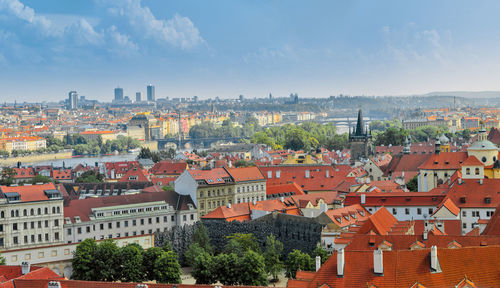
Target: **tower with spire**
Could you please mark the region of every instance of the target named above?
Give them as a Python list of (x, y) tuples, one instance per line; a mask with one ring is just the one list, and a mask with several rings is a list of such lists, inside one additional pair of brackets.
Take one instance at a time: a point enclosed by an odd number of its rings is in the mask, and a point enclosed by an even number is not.
[(362, 110), (359, 108), (356, 127), (354, 131), (349, 134), (350, 149), (351, 159), (351, 164), (355, 164), (355, 162), (363, 159), (367, 159), (373, 154), (372, 147), (372, 138), (371, 131), (365, 126), (362, 114)]

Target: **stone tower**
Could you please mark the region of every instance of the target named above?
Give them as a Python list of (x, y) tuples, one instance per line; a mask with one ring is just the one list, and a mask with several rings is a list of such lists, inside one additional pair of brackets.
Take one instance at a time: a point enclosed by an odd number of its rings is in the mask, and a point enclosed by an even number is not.
[(372, 137), (371, 133), (366, 131), (363, 119), (362, 112), (361, 108), (358, 112), (358, 117), (356, 127), (352, 134), (349, 129), (350, 135), (349, 133), (349, 138), (351, 154), (351, 164), (354, 164), (356, 160), (367, 159), (372, 155)]

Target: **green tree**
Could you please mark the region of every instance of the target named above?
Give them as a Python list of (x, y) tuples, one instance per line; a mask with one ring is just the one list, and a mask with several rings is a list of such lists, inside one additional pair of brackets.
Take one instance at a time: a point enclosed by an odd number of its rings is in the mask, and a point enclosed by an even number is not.
[[(246, 252), (247, 250), (251, 250), (260, 253), (260, 248), (256, 237), (251, 233), (233, 233), (232, 235), (228, 236), (225, 237), (230, 240), (228, 241), (229, 246), (230, 247), (226, 247), (226, 251), (230, 252), (232, 251), (228, 249), (233, 249), (237, 247), (241, 247), (241, 252)], [(229, 244), (231, 241), (233, 243)]]
[(340, 150), (340, 151), (349, 147), (349, 143), (348, 136), (347, 134), (337, 134), (332, 137), (327, 139), (325, 145), (324, 145), (328, 150), (335, 151)]
[(95, 276), (94, 257), (96, 253), (97, 248), (97, 244), (95, 240), (91, 238), (88, 238), (79, 243), (76, 248), (73, 254), (72, 262), (73, 272), (71, 276), (72, 279), (90, 281), (95, 280)]
[(83, 174), (75, 179), (75, 183), (96, 183), (103, 182), (104, 180), (104, 175), (99, 173), (99, 172), (92, 170), (90, 170), (83, 173)]
[(14, 181), (14, 176), (16, 173), (14, 169), (12, 168), (4, 168), (1, 172), (0, 184), (3, 185), (9, 185), (13, 183)]
[(157, 247), (152, 247), (148, 249), (143, 253), (143, 259), (142, 266), (145, 279), (150, 281), (155, 280), (156, 276), (154, 273), (154, 269), (156, 260), (161, 256), (164, 251), (161, 248)]
[(0, 267), (2, 265), (6, 265), (6, 259), (2, 256), (0, 254)]
[(234, 165), (236, 168), (243, 167), (248, 167), (255, 166), (255, 163), (247, 161), (240, 159), (241, 160), (237, 160)]
[(206, 252), (198, 243), (194, 242), (195, 243), (191, 243), (188, 248), (184, 253), (185, 265), (190, 266), (194, 266), (194, 261), (196, 257), (197, 256), (204, 252)]
[(299, 128), (292, 128), (286, 132), (285, 137), (285, 143), (284, 148), (288, 149), (309, 151), (312, 148), (316, 147), (312, 146), (318, 142), (314, 137), (310, 136), (308, 132)]
[(35, 175), (30, 182), (33, 184), (40, 183), (48, 183), (52, 182), (52, 181), (49, 177), (41, 175), (37, 174), (39, 175)]
[(166, 240), (162, 248), (163, 250), (167, 252), (170, 251), (174, 251), (173, 248), (173, 247), (170, 241), (168, 240)]
[(143, 258), (143, 251), (142, 247), (137, 244), (129, 244), (121, 249), (121, 256), (120, 254), (121, 261), (121, 282), (140, 282), (144, 280), (144, 272), (142, 268)]
[(211, 253), (213, 252), (213, 247), (210, 243), (210, 239), (207, 231), (205, 226), (200, 221), (194, 233), (193, 237), (193, 241), (194, 243), (198, 243), (200, 247), (206, 251), (206, 252)]
[(257, 132), (252, 136), (251, 141), (252, 143), (263, 144), (267, 146), (273, 148), (271, 149), (276, 149), (277, 147), (275, 146), (277, 146), (273, 138), (270, 137), (263, 131), (259, 132)]
[(313, 260), (318, 256), (322, 257), (321, 258), (321, 263), (324, 264), (329, 257), (330, 256), (327, 250), (326, 250), (319, 245), (312, 251), (311, 255)]
[(120, 270), (121, 264), (120, 249), (113, 240), (103, 240), (97, 247), (92, 264), (94, 268), (95, 274), (94, 272), (95, 277), (94, 281), (111, 281), (111, 282), (119, 280), (121, 275)]
[(264, 255), (266, 271), (268, 274), (272, 276), (274, 281), (277, 281), (279, 272), (283, 269), (283, 264), (281, 260), (282, 253), (283, 249), (283, 243), (276, 239), (276, 237), (272, 234), (266, 238), (266, 243)]
[(295, 249), (289, 253), (287, 258), (285, 262), (286, 274), (288, 278), (296, 278), (296, 273), (299, 269), (305, 271), (313, 271), (315, 267), (314, 262), (310, 255), (302, 252), (299, 250)]
[(383, 132), (376, 135), (375, 145), (384, 145), (386, 146), (391, 145), (404, 145), (405, 140), (408, 132), (406, 130), (399, 128), (391, 127), (389, 128)]
[(156, 260), (154, 264), (154, 268), (153, 272), (155, 276), (155, 280), (160, 283), (181, 283), (181, 277), (182, 272), (179, 264), (177, 260), (177, 255), (172, 251), (167, 251), (169, 252), (162, 251), (162, 254)]
[(194, 260), (193, 270), (192, 270), (191, 274), (196, 280), (196, 284), (211, 284), (217, 282), (217, 275), (214, 270), (214, 266), (213, 256), (204, 251), (196, 256)]
[(238, 284), (240, 276), (240, 272), (239, 268), (241, 264), (239, 256), (235, 253), (231, 253), (227, 254), (221, 253), (213, 258), (213, 270), (216, 275), (217, 280), (224, 285), (232, 286)]
[(407, 182), (406, 183), (406, 187), (409, 191), (414, 192), (418, 192), (418, 179), (416, 175), (414, 177)]
[(263, 256), (254, 251), (249, 249), (244, 254), (240, 262), (239, 269), (240, 281), (238, 282), (242, 285), (259, 286), (268, 286), (268, 281), (267, 274), (265, 268), (265, 261)]

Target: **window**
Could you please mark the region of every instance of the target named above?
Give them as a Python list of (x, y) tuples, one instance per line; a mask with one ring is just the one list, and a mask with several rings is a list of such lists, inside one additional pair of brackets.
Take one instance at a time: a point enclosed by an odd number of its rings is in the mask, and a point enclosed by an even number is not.
[(29, 223), (25, 222), (23, 224), (23, 229), (26, 230), (28, 229), (28, 225), (27, 224)]
[(18, 229), (18, 224), (17, 223), (13, 223), (13, 227), (12, 225), (13, 228), (11, 228), (15, 231), (19, 230)]
[(129, 223), (127, 219), (125, 222), (124, 220), (124, 226), (126, 227), (130, 226), (128, 225)]
[(26, 234), (24, 237), (24, 242), (25, 244), (28, 243), (28, 237)]
[(86, 228), (86, 232), (89, 233), (91, 232), (90, 226), (87, 226)]
[(467, 223), (463, 223), (463, 228), (466, 229), (467, 227)]
[(462, 216), (465, 217), (466, 217), (466, 211), (462, 211)]
[(148, 218), (148, 224), (152, 224), (152, 218)]
[(109, 234), (108, 237), (110, 240), (112, 238), (112, 234)]
[(142, 225), (144, 225), (144, 219), (140, 219), (141, 226)]
[(78, 226), (77, 231), (78, 234), (82, 234), (82, 229), (83, 228), (79, 227)]
[(34, 222), (30, 222), (30, 225), (31, 229), (32, 229), (36, 228), (34, 227), (34, 225), (35, 227)]
[(433, 212), (433, 208), (428, 208), (428, 213), (430, 216)]
[(183, 221), (186, 221), (187, 220), (187, 216), (185, 215), (183, 215)]
[(18, 243), (18, 238), (19, 237), (15, 236), (13, 238), (13, 244), (17, 245)]
[(156, 223), (160, 223), (160, 217), (156, 217)]
[(38, 234), (38, 242), (42, 242), (42, 235), (40, 234)]
[(54, 221), (54, 226), (57, 227), (59, 226), (59, 220), (57, 219), (55, 220)]
[(27, 216), (27, 211), (25, 208), (23, 211), (23, 216)]
[(116, 223), (116, 228), (120, 228), (120, 223), (118, 220)]
[(475, 168), (475, 175), (479, 175), (480, 173), (480, 169), (479, 168)]
[(191, 220), (194, 220), (194, 214), (191, 214), (190, 217)]
[(34, 243), (35, 241), (35, 235), (31, 235), (31, 243)]
[(397, 215), (397, 209), (396, 208), (392, 208), (392, 213), (393, 215)]
[(410, 214), (410, 209), (409, 208), (405, 208), (405, 214), (408, 215)]
[(175, 215), (172, 215), (171, 217), (171, 221), (174, 222), (175, 220)]
[(38, 221), (37, 226), (38, 228), (42, 228), (42, 222), (40, 221)]
[(100, 223), (100, 230), (104, 230), (104, 224), (102, 223)]
[(163, 222), (166, 223), (168, 222), (168, 216), (164, 216), (163, 218)]
[(45, 228), (49, 227), (49, 221), (47, 220), (45, 220), (45, 226), (44, 224)]
[(422, 214), (422, 209), (421, 208), (417, 208), (417, 214), (420, 215)]
[(111, 222), (109, 223), (108, 224), (108, 229), (112, 229), (112, 222)]
[(132, 225), (135, 226), (136, 226), (137, 221), (134, 219), (132, 221)]
[(45, 241), (49, 241), (49, 235), (47, 232), (45, 235)]
[(37, 210), (37, 214), (39, 215), (43, 214), (41, 212), (41, 208), (38, 208)]
[(46, 208), (45, 206), (44, 210), (44, 214), (48, 214), (48, 210), (49, 211), (47, 206)]
[(67, 230), (67, 234), (70, 235), (72, 235), (72, 230), (68, 228)]

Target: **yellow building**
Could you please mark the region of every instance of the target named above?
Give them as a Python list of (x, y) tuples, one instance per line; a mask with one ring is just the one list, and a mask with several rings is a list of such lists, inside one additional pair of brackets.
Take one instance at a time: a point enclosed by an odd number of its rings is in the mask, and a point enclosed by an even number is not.
[(43, 148), (46, 148), (46, 141), (44, 138), (37, 136), (27, 136), (25, 137), (16, 137), (6, 138), (0, 139), (0, 150), (5, 150), (11, 152), (14, 150), (18, 150), (31, 151)]
[(287, 157), (287, 159), (281, 164), (287, 165), (287, 164), (291, 165), (298, 164), (318, 164), (318, 161), (314, 160), (311, 156), (312, 155), (302, 154), (297, 154), (293, 155), (289, 154)]

